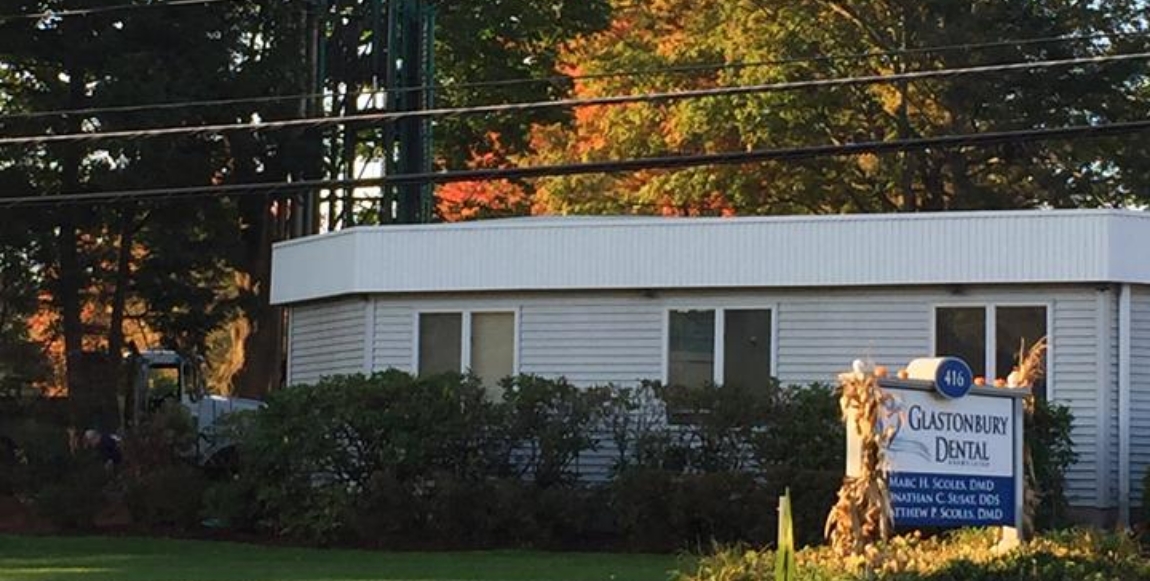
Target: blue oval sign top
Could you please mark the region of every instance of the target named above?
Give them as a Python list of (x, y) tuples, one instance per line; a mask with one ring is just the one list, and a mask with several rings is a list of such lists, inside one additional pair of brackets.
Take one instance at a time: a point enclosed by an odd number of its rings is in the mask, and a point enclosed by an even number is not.
[(950, 357), (943, 359), (937, 367), (934, 380), (936, 390), (945, 397), (952, 399), (957, 399), (967, 395), (973, 386), (973, 375), (971, 369), (967, 363), (961, 359)]

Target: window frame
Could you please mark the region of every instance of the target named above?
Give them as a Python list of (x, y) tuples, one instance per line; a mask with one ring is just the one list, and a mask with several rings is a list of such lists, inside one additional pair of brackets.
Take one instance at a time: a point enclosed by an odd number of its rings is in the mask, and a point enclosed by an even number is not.
[(411, 368), (413, 375), (418, 375), (420, 371), (420, 325), (421, 317), (425, 314), (459, 314), (461, 318), (460, 331), (461, 335), (460, 340), (461, 345), (460, 362), (461, 368), (458, 373), (468, 373), (471, 368), (472, 351), (471, 347), (472, 325), (472, 315), (477, 314), (509, 314), (513, 315), (512, 338), (513, 342), (512, 351), (513, 351), (511, 377), (520, 374), (521, 330), (521, 307), (493, 306), (489, 308), (479, 307), (465, 309), (448, 307), (436, 308), (422, 308), (415, 310), (413, 318)]
[(997, 309), (1021, 307), (1026, 308), (1045, 308), (1046, 346), (1045, 368), (1046, 388), (1046, 399), (1051, 401), (1055, 400), (1053, 355), (1055, 346), (1054, 329), (1054, 300), (970, 300), (968, 301), (949, 301), (933, 303), (930, 310), (930, 331), (929, 336), (931, 357), (937, 356), (938, 309), (957, 308), (983, 308), (985, 312), (984, 329), (986, 340), (984, 347), (984, 355), (986, 362), (986, 370), (972, 370), (975, 377), (983, 376), (990, 386), (997, 377), (1007, 377), (997, 371)]
[(662, 357), (660, 382), (664, 385), (669, 385), (670, 365), (670, 322), (672, 312), (698, 310), (707, 310), (714, 311), (713, 367), (711, 382), (716, 385), (723, 385), (725, 370), (725, 333), (726, 311), (761, 310), (769, 311), (771, 320), (770, 337), (770, 377), (774, 378), (778, 376), (778, 333), (779, 326), (778, 303), (742, 302), (702, 301), (704, 302), (675, 302), (664, 307), (662, 317), (661, 350)]

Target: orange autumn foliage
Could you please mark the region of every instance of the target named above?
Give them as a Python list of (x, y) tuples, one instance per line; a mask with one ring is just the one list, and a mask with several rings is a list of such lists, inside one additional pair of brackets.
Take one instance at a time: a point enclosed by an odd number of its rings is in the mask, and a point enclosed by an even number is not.
[[(439, 188), (436, 193), (436, 209), (439, 217), (445, 221), (453, 222), (487, 218), (526, 215), (530, 213), (531, 201), (528, 192), (520, 185), (507, 180), (493, 180), (489, 181), (471, 181), (450, 183)], [(469, 169), (497, 168), (513, 166), (496, 132), (487, 135), (491, 150), (481, 154), (473, 151), (472, 158), (468, 163)]]

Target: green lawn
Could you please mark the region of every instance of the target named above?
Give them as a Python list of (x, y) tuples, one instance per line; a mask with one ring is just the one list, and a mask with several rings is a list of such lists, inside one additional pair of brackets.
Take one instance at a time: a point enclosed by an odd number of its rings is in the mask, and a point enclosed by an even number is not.
[(124, 537), (26, 537), (0, 535), (0, 581), (320, 581), (422, 580), (497, 581), (667, 581), (670, 571), (683, 567), (683, 560), (669, 555), (590, 553), (555, 553), (518, 551), (436, 552), (385, 552), (283, 548), (231, 543)]

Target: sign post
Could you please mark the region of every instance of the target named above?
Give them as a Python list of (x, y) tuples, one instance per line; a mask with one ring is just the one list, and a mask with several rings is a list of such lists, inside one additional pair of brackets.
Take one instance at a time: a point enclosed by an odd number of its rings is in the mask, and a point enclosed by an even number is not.
[[(893, 397), (895, 408), (887, 421), (894, 422), (895, 433), (886, 452), (893, 518), (896, 527), (936, 527), (999, 526), (1008, 527), (1003, 540), (1019, 540), (1023, 516), (1023, 413), (1022, 398), (1029, 394), (1028, 389), (1001, 389), (974, 386), (969, 366), (960, 360), (952, 358), (917, 359), (907, 367), (909, 379), (879, 378), (879, 386)], [(858, 449), (854, 430), (848, 430), (848, 454)], [(848, 474), (857, 463), (848, 460)]]

